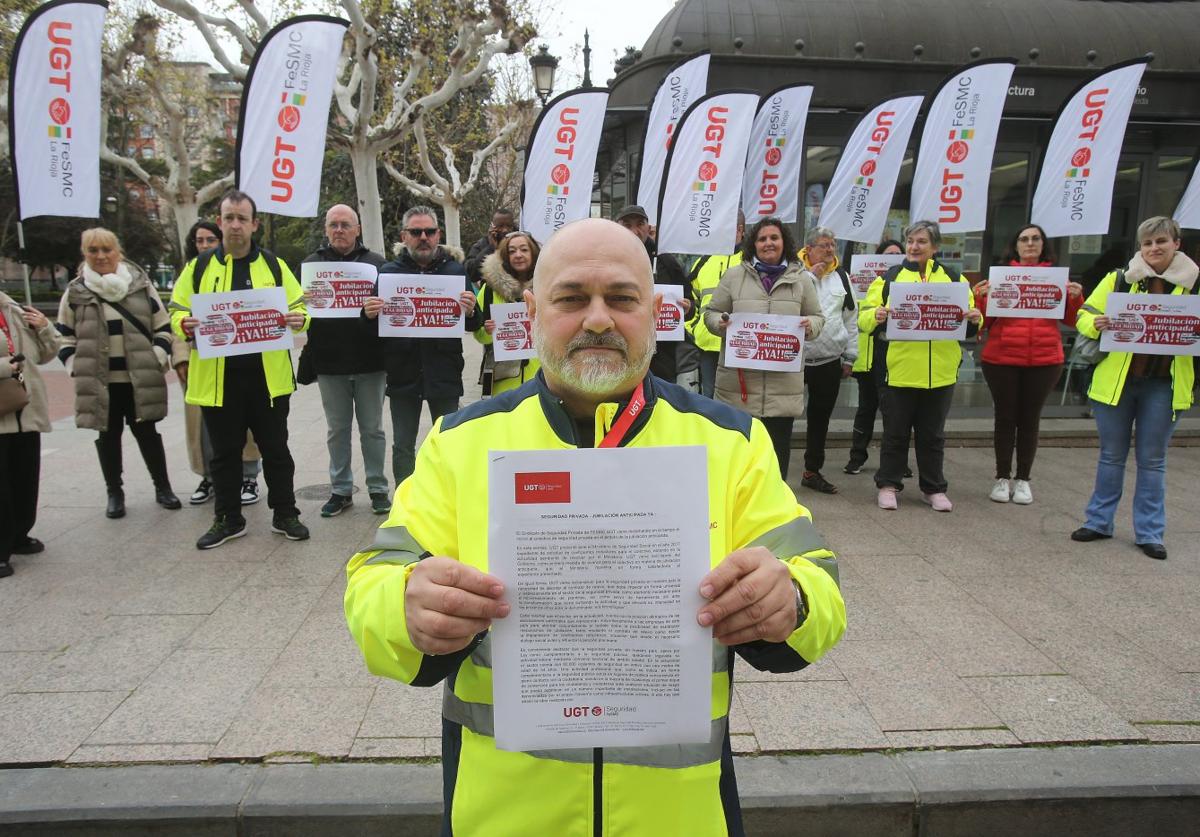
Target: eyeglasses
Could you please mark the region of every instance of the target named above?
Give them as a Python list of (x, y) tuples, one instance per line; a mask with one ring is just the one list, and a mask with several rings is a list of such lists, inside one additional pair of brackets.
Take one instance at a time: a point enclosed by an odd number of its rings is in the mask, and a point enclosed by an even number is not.
[(1043, 241), (1042, 236), (1034, 235), (1032, 236), (1021, 236), (1016, 240), (1020, 243), (1035, 243)]
[(439, 228), (435, 227), (433, 228), (405, 228), (404, 232), (414, 237), (426, 237), (431, 238), (437, 235), (439, 231)]
[(349, 222), (331, 222), (326, 224), (326, 229), (334, 231), (348, 231), (354, 229), (356, 225)]
[(525, 231), (519, 230), (515, 230), (508, 233), (503, 236), (501, 240), (506, 240), (515, 237), (520, 236), (532, 239), (531, 234)]

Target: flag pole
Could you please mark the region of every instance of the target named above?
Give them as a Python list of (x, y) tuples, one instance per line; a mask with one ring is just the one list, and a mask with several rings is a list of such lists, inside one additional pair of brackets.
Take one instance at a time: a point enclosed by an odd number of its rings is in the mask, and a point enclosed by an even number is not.
[(23, 259), (25, 247), (25, 242), (22, 222), (18, 220), (17, 225), (19, 253), (22, 258), (21, 262), (23, 270), (23, 277), (25, 297), (25, 301), (27, 305), (32, 306), (32, 300), (30, 278), (30, 272), (28, 263)]

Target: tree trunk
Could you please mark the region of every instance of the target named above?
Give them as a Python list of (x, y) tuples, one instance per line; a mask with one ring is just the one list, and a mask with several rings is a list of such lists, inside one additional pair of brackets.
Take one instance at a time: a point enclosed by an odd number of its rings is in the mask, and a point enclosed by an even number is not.
[(187, 236), (192, 226), (198, 219), (198, 205), (194, 199), (189, 202), (172, 202), (171, 209), (174, 217), (180, 254), (181, 258), (185, 258)]
[(384, 238), (378, 178), (376, 155), (365, 147), (365, 142), (360, 140), (349, 151), (355, 180), (357, 197), (357, 208), (360, 218), (363, 242), (367, 249), (388, 256)]
[(461, 248), (460, 218), (461, 214), (459, 205), (450, 199), (441, 205), (444, 214), (445, 236), (444, 243), (450, 247)]

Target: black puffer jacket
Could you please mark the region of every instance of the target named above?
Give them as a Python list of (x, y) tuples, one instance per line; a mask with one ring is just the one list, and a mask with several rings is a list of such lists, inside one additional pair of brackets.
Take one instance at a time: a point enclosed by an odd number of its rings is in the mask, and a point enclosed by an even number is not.
[[(464, 360), (462, 338), (389, 338), (382, 338), (387, 379), (387, 394), (392, 397), (406, 397), (430, 399), (461, 398), (464, 392), (463, 381)], [(474, 293), (461, 262), (455, 258), (443, 247), (439, 247), (432, 262), (422, 269), (413, 259), (407, 248), (402, 249), (398, 258), (383, 265), (379, 273), (463, 275), (463, 290)], [(474, 308), (464, 324), (466, 332), (471, 332), (482, 326), (482, 320)]]
[[(361, 318), (312, 318), (308, 334), (308, 351), (312, 356), (317, 375), (345, 375), (377, 372), (384, 369), (384, 348), (373, 323), (364, 323)], [(349, 262), (370, 263), (379, 269), (385, 262), (384, 257), (365, 248), (359, 241), (349, 254), (342, 254), (326, 245), (305, 258), (304, 262)]]

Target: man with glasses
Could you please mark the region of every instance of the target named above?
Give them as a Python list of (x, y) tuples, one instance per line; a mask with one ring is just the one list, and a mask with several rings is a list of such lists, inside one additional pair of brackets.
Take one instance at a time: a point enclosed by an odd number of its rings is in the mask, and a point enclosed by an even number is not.
[[(311, 358), (328, 426), (327, 441), (331, 495), (321, 509), (322, 518), (336, 516), (352, 505), (354, 478), (351, 462), (351, 426), (356, 416), (371, 508), (375, 514), (387, 514), (391, 505), (385, 472), (386, 438), (382, 425), (385, 379), (382, 344), (374, 326), (359, 319), (317, 318), (312, 321), (306, 350)], [(305, 262), (356, 262), (381, 267), (386, 259), (368, 249), (360, 242), (361, 228), (357, 214), (351, 207), (339, 203), (327, 211), (325, 224), (326, 244), (306, 258)]]
[[(393, 423), (393, 475), (397, 486), (413, 472), (422, 401), (427, 402), (432, 421), (457, 409), (463, 390), (464, 357), (461, 338), (419, 338), (383, 337), (386, 383)], [(481, 327), (483, 321), (476, 315), (476, 299), (462, 264), (440, 244), (440, 232), (435, 209), (420, 205), (409, 208), (403, 215), (400, 252), (396, 259), (383, 265), (379, 273), (454, 275), (464, 277), (460, 303), (467, 318), (465, 328), (469, 332)], [(376, 322), (385, 302), (378, 295), (378, 283), (375, 295), (365, 301), (364, 317)]]
[(478, 288), (482, 281), (481, 270), (484, 260), (497, 249), (501, 240), (515, 229), (515, 219), (512, 210), (502, 207), (495, 210), (493, 214), (491, 224), (486, 235), (474, 243), (468, 253), (465, 263), (467, 276), (471, 281), (474, 287)]

